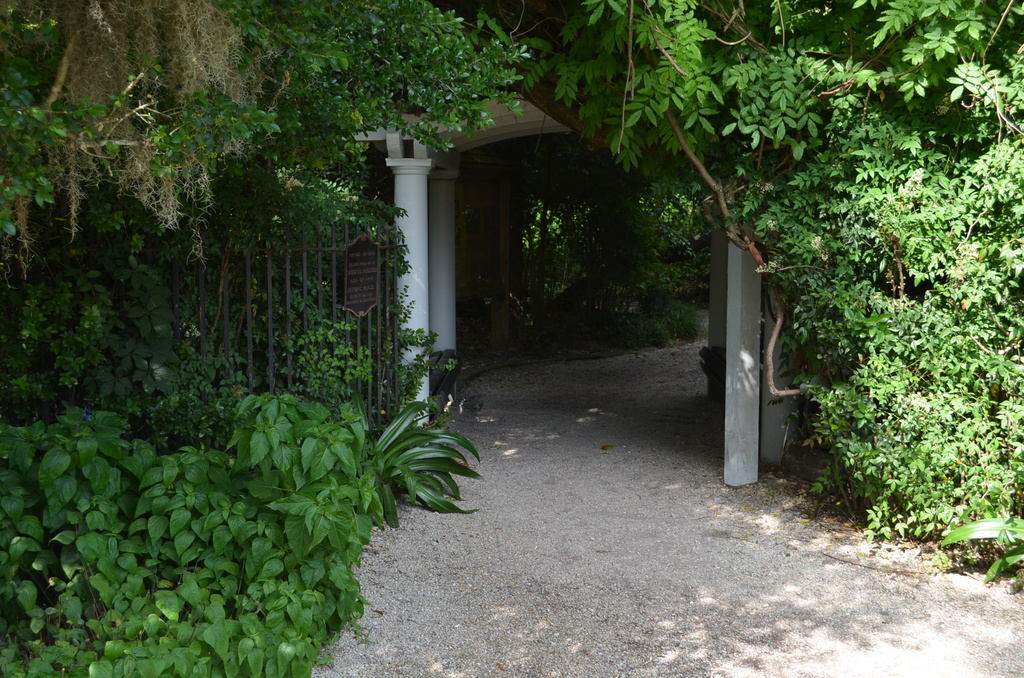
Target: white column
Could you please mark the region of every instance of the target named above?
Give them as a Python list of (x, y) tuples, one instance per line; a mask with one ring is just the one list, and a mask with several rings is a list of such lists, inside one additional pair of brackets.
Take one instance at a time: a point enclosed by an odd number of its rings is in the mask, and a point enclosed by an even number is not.
[[(761, 414), (760, 425), (760, 461), (767, 466), (774, 466), (780, 464), (789, 438), (791, 424), (788, 419), (796, 411), (797, 397), (791, 396), (779, 399), (772, 396), (767, 379), (767, 360), (762, 380)], [(774, 380), (777, 390), (789, 389), (791, 385), (791, 377), (780, 377), (780, 373), (786, 369), (786, 361), (777, 342), (772, 357), (775, 368)], [(762, 334), (763, 349), (762, 354), (766, 356), (774, 321), (768, 312), (768, 306), (766, 302), (764, 315), (765, 323)]]
[(457, 170), (434, 170), (429, 177), (429, 251), (430, 255), (429, 278), (429, 327), (437, 336), (435, 347), (439, 349), (456, 349), (456, 259), (455, 236), (456, 207), (455, 202), (455, 181), (458, 175)]
[(726, 325), (725, 459), (724, 482), (731, 487), (756, 482), (758, 477), (760, 393), (760, 349), (761, 279), (751, 254), (734, 246), (728, 248), (728, 281)]
[[(410, 158), (389, 158), (385, 161), (395, 174), (395, 205), (405, 211), (405, 215), (395, 220), (403, 235), (407, 247), (406, 255), (410, 268), (408, 273), (399, 279), (398, 286), (406, 295), (405, 303), (411, 308), (411, 314), (406, 324), (406, 329), (429, 331), (429, 311), (428, 272), (429, 266), (428, 243), (428, 176), (433, 164), (431, 159)], [(429, 399), (429, 379), (424, 377), (417, 399), (424, 400)], [(425, 352), (427, 347), (409, 347), (405, 358), (410, 362), (418, 352)]]

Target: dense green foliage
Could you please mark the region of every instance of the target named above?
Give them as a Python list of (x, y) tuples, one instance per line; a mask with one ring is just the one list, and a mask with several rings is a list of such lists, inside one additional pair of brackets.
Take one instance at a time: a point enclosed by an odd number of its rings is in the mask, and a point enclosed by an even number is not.
[[(449, 466), (465, 459), (447, 443), (461, 444), (475, 454), (467, 440), (409, 424), (420, 411), (413, 406), (399, 418), (404, 423), (377, 436), (364, 427), (364, 414), (348, 407), (334, 420), (323, 406), (291, 397), (251, 396), (241, 403), (231, 454), (212, 449), (185, 448), (170, 454), (126, 433), (124, 421), (114, 413), (69, 409), (52, 426), (0, 427), (0, 480), (6, 489), (0, 503), (0, 676), (307, 676), (328, 634), (358, 621), (363, 604), (352, 569), (370, 539), (372, 522), (384, 523), (386, 501), (388, 522), (397, 523), (393, 494), (417, 486), (410, 474), (437, 473), (455, 497), (459, 494)], [(424, 503), (436, 510), (460, 510), (438, 497)], [(397, 434), (406, 441), (400, 460), (391, 455)], [(459, 466), (461, 476), (477, 477), (470, 469)]]
[[(920, 150), (895, 153), (897, 146), (923, 144), (924, 124), (890, 126), (890, 137), (855, 140), (837, 123), (835, 134), (871, 161), (814, 163), (794, 177), (792, 190), (783, 190), (766, 209), (766, 223), (777, 223), (782, 252), (772, 261), (783, 269), (772, 277), (795, 316), (787, 340), (820, 413), (810, 423), (817, 442), (832, 449), (834, 463), (822, 486), (842, 494), (854, 506), (866, 510), (870, 529), (883, 535), (928, 536), (975, 517), (1018, 514), (1024, 509), (1024, 436), (1020, 424), (1024, 410), (1024, 375), (1020, 352), (1020, 329), (1024, 311), (1018, 285), (1021, 268), (1018, 245), (1022, 212), (1020, 186), (1024, 163), (1024, 144), (1011, 139), (980, 153)], [(805, 220), (812, 205), (817, 214), (814, 234), (785, 226)], [(962, 124), (964, 120), (939, 120), (941, 124)]]
[(821, 485), (867, 513), (869, 530), (884, 536), (929, 537), (973, 518), (1024, 512), (1024, 436), (1019, 425), (1024, 408), (1024, 369), (1021, 364), (1020, 228), (1024, 220), (1024, 140), (1012, 121), (1024, 100), (1024, 61), (1012, 36), (1020, 14), (1008, 6), (1005, 16), (989, 6), (941, 4), (894, 6), (877, 16), (852, 14), (844, 32), (867, 50), (886, 43), (895, 55), (888, 67), (847, 64), (829, 93), (827, 119), (814, 151), (787, 173), (772, 175), (751, 168), (751, 190), (742, 209), (771, 253), (765, 275), (794, 318), (786, 342), (818, 413), (808, 422), (813, 437), (832, 451), (834, 463)]
[[(500, 89), (512, 79), (508, 64), (517, 54), (496, 44), (477, 44), (454, 16), (419, 0), (403, 0), (381, 8), (358, 4), (323, 8), (292, 2), (116, 2), (83, 4), (27, 0), (0, 3), (0, 90), (7, 101), (0, 124), (0, 276), (0, 302), (6, 310), (0, 328), (0, 416), (8, 423), (50, 422), (65, 404), (115, 410), (130, 418), (133, 430), (155, 431), (172, 445), (205, 443), (230, 431), (230, 417), (245, 388), (264, 389), (273, 383), (266, 328), (279, 326), (278, 364), (288, 364), (290, 389), (336, 407), (349, 400), (353, 383), (369, 376), (368, 356), (346, 343), (352, 327), (318, 302), (312, 318), (310, 295), (275, 304), (279, 317), (259, 316), (248, 354), (241, 346), (246, 327), (233, 317), (231, 350), (209, 351), (199, 326), (227, 315), (214, 293), (202, 300), (198, 283), (183, 291), (173, 280), (178, 271), (205, 259), (208, 290), (228, 286), (235, 295), (269, 307), (269, 292), (249, 283), (241, 264), (242, 253), (315, 241), (329, 225), (343, 223), (390, 240), (396, 212), (366, 188), (361, 161), (366, 146), (352, 141), (358, 132), (393, 126), (434, 144), (441, 129), (477, 129), (489, 123), (484, 103), (509, 96)], [(397, 399), (427, 369), (420, 360), (388, 387)], [(422, 346), (427, 338), (398, 333), (372, 340), (382, 351), (392, 352), (396, 342)], [(397, 301), (385, 310), (397, 319), (407, 312)], [(412, 109), (421, 116), (417, 126), (404, 117)], [(273, 278), (289, 278), (279, 263)], [(303, 320), (289, 328), (290, 314)]]
[[(257, 155), (278, 167), (324, 168), (358, 159), (363, 148), (353, 143), (354, 134), (394, 126), (436, 146), (440, 129), (477, 129), (490, 123), (484, 105), (492, 99), (510, 100), (502, 88), (510, 82), (515, 51), (470, 39), (460, 21), (420, 0), (402, 0), (380, 7), (360, 3), (318, 6), (289, 0), (161, 1), (86, 3), (14, 0), (0, 4), (0, 93), (4, 104), (0, 119), (0, 244), (8, 260), (15, 255), (14, 235), (20, 240), (20, 258), (29, 258), (36, 225), (32, 206), (54, 205), (72, 234), (93, 185), (112, 180), (124, 193), (138, 198), (162, 226), (172, 229), (187, 220), (200, 232), (202, 213), (211, 206), (211, 179), (224, 171), (246, 171), (245, 156)], [(418, 112), (422, 124), (412, 125), (403, 114)]]
[[(510, 8), (501, 3), (484, 3), (480, 22), (506, 41), (529, 46), (533, 60), (524, 69), (523, 90), (540, 105), (599, 143), (608, 144), (626, 166), (661, 166), (678, 153), (706, 184), (708, 215), (741, 247), (754, 253), (774, 298), (792, 321), (783, 332), (792, 371), (804, 389), (807, 440), (830, 448), (834, 464), (820, 486), (867, 514), (870, 528), (876, 534), (931, 537), (973, 517), (1024, 513), (1021, 366), (1020, 232), (1024, 216), (1024, 54), (1020, 40), (1024, 9), (1017, 4), (950, 0), (859, 0), (701, 3), (689, 0), (583, 0)], [(466, 2), (463, 10), (473, 14), (481, 4)]]
[[(36, 426), (3, 431), (5, 496), (3, 502), (4, 566), (4, 675), (18, 675), (20, 665), (35, 675), (52, 675), (66, 669), (73, 675), (281, 675), (306, 675), (327, 633), (359, 618), (361, 603), (351, 570), (370, 534), (369, 517), (356, 512), (370, 500), (358, 487), (359, 449), (351, 429), (323, 422), (326, 412), (293, 405), (285, 412), (276, 404), (265, 409), (251, 427), (282, 416), (292, 426), (264, 456), (232, 456), (206, 449), (159, 455), (150, 444), (125, 440), (123, 423), (111, 413), (71, 410), (53, 427)], [(306, 521), (299, 502), (316, 503), (318, 519)]]
[[(80, 219), (82, 229), (70, 249), (59, 225), (38, 229), (34, 264), (22, 278), (0, 282), (0, 304), (9, 311), (0, 318), (0, 413), (8, 424), (50, 420), (65, 404), (120, 412), (137, 432), (166, 440), (171, 446), (211, 444), (212, 439), (226, 440), (232, 428), (231, 414), (250, 387), (262, 391), (275, 374), (279, 384), (292, 383), (290, 390), (336, 409), (349, 400), (357, 382), (373, 380), (373, 360), (366, 349), (345, 341), (354, 326), (316, 296), (324, 291), (300, 278), (304, 270), (311, 277), (315, 260), (288, 270), (283, 257), (270, 257), (277, 298), (272, 306), (267, 298), (266, 270), (246, 279), (244, 256), (251, 255), (266, 269), (267, 248), (283, 249), (329, 236), (338, 226), (386, 240), (393, 237), (393, 207), (365, 198), (349, 184), (293, 174), (284, 181), (265, 175), (262, 185), (243, 189), (234, 179), (214, 183), (214, 195), (223, 197), (213, 213), (223, 229), (205, 238), (206, 265), (187, 261), (194, 243), (187, 233), (156, 228), (138, 203), (95, 191), (110, 202), (83, 210)], [(271, 367), (267, 323), (280, 328), (275, 341), (276, 365)], [(332, 263), (320, 261), (319, 280), (329, 278)], [(227, 315), (230, 325), (227, 348), (219, 321)], [(246, 293), (251, 297), (251, 317), (242, 317)], [(211, 290), (229, 291), (230, 305)], [(295, 291), (287, 299), (281, 286), (286, 283)], [(249, 338), (246, 319), (256, 324)], [(207, 295), (199, 295), (199, 285), (206, 285)]]

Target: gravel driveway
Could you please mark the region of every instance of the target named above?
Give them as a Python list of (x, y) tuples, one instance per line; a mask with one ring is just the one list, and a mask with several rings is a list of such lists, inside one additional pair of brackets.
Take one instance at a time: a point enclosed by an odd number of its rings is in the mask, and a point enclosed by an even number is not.
[(458, 678), (508, 677), (717, 676), (968, 678), (1024, 675), (1024, 595), (1012, 595), (1006, 586), (984, 587), (979, 577), (940, 573), (916, 548), (869, 543), (847, 524), (812, 518), (802, 483), (764, 472), (758, 484), (736, 489), (722, 485), (722, 408), (705, 400), (696, 343), (599, 359), (543, 362), (489, 370), (463, 384), (453, 427), (480, 447), (482, 481), (464, 481), (464, 506), (479, 509), (471, 515), (443, 515), (405, 509), (400, 529), (376, 532), (358, 573), (367, 602), (363, 637), (344, 634), (323, 652), (329, 664), (313, 670), (319, 678), (410, 676)]

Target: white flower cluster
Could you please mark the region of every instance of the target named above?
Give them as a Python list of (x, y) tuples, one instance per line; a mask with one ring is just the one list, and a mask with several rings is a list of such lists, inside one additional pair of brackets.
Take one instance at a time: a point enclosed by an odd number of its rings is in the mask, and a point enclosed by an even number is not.
[(972, 242), (964, 242), (959, 245), (957, 249), (958, 258), (958, 262), (965, 262), (968, 260), (978, 260), (980, 257), (980, 250), (977, 244)]
[(970, 262), (979, 260), (980, 256), (980, 251), (977, 244), (970, 242), (964, 242), (957, 247), (956, 254), (956, 259), (950, 270), (951, 275), (958, 280), (963, 280), (967, 277), (967, 272)]
[(811, 248), (823, 262), (828, 262), (831, 254), (825, 249), (824, 242), (820, 235), (813, 238), (810, 243)]
[(917, 410), (925, 412), (930, 412), (932, 408), (930, 401), (919, 393), (911, 393), (906, 398), (906, 404), (910, 410)]
[(771, 260), (760, 266), (756, 268), (756, 272), (763, 274), (770, 274), (776, 272), (780, 268), (780, 264), (775, 260)]
[(925, 172), (924, 168), (918, 168), (912, 173), (910, 177), (899, 190), (900, 195), (907, 197), (912, 197), (918, 194), (923, 183)]

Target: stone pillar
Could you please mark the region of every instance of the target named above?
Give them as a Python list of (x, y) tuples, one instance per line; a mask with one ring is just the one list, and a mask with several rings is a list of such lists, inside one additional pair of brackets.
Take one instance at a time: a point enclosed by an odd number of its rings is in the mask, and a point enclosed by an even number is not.
[(761, 358), (761, 278), (756, 269), (756, 264), (749, 252), (732, 246), (728, 248), (728, 280), (726, 326), (725, 447), (724, 482), (732, 487), (756, 482), (758, 478), (759, 440), (759, 420), (761, 400)]
[[(397, 219), (396, 223), (403, 235), (407, 249), (405, 254), (411, 269), (397, 281), (401, 293), (404, 289), (405, 301), (412, 313), (404, 326), (408, 329), (429, 331), (429, 299), (428, 210), (428, 176), (433, 164), (432, 160), (425, 158), (397, 158), (389, 157), (386, 162), (395, 175), (395, 205), (405, 211), (405, 215)], [(416, 399), (426, 401), (429, 397), (429, 379), (425, 376)], [(409, 347), (406, 353), (406, 360), (411, 362), (417, 353), (426, 351), (428, 347)]]
[(455, 181), (458, 175), (457, 170), (434, 170), (429, 177), (429, 250), (430, 256), (429, 281), (429, 326), (431, 331), (437, 334), (435, 349), (456, 349), (456, 257), (455, 234), (456, 209), (455, 198)]

